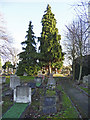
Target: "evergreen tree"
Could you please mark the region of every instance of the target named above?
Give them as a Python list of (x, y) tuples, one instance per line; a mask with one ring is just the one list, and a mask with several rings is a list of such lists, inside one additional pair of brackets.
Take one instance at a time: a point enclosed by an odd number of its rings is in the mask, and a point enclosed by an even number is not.
[(38, 38), (39, 42), (40, 40), (40, 45), (39, 49), (40, 51), (39, 56), (39, 60), (43, 63), (41, 64), (48, 65), (50, 74), (51, 72), (51, 67), (55, 67), (58, 68), (57, 65), (62, 66), (63, 62), (62, 62), (64, 58), (64, 54), (62, 53), (62, 49), (60, 44), (61, 36), (60, 34), (59, 36), (58, 29), (56, 27), (56, 18), (55, 20), (54, 15), (51, 11), (51, 9), (50, 5), (47, 5), (47, 8), (44, 15), (43, 16), (41, 23), (42, 23), (42, 28), (41, 37)]
[(29, 26), (26, 37), (25, 36), (26, 40), (20, 44), (25, 45), (25, 47), (22, 47), (23, 50), (24, 51), (19, 54), (19, 57), (21, 61), (20, 61), (18, 66), (17, 73), (19, 75), (23, 75), (25, 71), (28, 75), (32, 75), (35, 74), (36, 70), (37, 72), (36, 65), (37, 67), (36, 63), (37, 65), (36, 52), (36, 47), (34, 46), (36, 46), (34, 33), (33, 30), (33, 26), (31, 21), (30, 20)]

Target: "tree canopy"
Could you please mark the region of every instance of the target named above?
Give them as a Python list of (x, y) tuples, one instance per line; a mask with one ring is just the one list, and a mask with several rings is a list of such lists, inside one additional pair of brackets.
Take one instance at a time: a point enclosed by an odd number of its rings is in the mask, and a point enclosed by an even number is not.
[(26, 40), (20, 44), (25, 45), (25, 47), (22, 47), (23, 50), (24, 51), (19, 54), (19, 57), (21, 61), (20, 61), (18, 66), (17, 73), (18, 75), (21, 74), (23, 75), (25, 71), (28, 75), (32, 75), (35, 74), (36, 70), (37, 72), (36, 66), (37, 66), (36, 51), (36, 50), (35, 35), (34, 35), (32, 22), (30, 20), (28, 31), (26, 31), (27, 33), (26, 37), (25, 35)]
[(42, 65), (48, 65), (50, 70), (51, 66), (54, 67), (58, 68), (57, 67), (57, 63), (58, 65), (62, 65), (63, 62), (62, 62), (64, 58), (64, 53), (62, 53), (62, 49), (60, 44), (61, 36), (59, 33), (57, 28), (56, 27), (56, 19), (54, 18), (54, 14), (52, 13), (50, 5), (48, 4), (44, 15), (43, 16), (41, 21), (42, 25), (42, 28), (41, 37), (38, 38), (39, 42), (40, 40), (40, 44), (39, 51), (40, 51), (39, 55), (39, 59), (42, 63)]

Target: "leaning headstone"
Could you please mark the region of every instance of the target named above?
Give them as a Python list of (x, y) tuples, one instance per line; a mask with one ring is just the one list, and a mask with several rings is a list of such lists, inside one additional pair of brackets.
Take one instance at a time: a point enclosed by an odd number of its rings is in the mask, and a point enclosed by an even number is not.
[(14, 90), (14, 101), (18, 103), (31, 103), (31, 88), (28, 86), (17, 86)]
[(46, 97), (44, 98), (43, 109), (43, 113), (46, 114), (52, 114), (57, 112), (56, 105), (56, 97)]
[(5, 83), (6, 81), (6, 77), (2, 77), (2, 83)]
[(14, 89), (15, 87), (20, 85), (20, 77), (16, 76), (17, 75), (13, 75), (11, 76), (10, 77), (10, 88)]

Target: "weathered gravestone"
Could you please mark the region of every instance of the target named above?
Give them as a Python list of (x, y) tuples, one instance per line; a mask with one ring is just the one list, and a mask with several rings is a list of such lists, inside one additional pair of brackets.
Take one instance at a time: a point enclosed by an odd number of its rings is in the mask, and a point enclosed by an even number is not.
[(88, 85), (90, 85), (90, 73), (88, 76)]
[(88, 76), (84, 76), (83, 78), (83, 82), (84, 84), (88, 84)]
[(30, 88), (36, 88), (36, 83), (34, 82), (29, 82), (28, 85)]
[(2, 84), (2, 77), (0, 75), (0, 84)]
[(0, 103), (2, 103), (2, 84), (0, 84)]
[(48, 86), (50, 88), (54, 89), (56, 85), (56, 83), (54, 79), (52, 74), (51, 74), (48, 79), (47, 87)]
[[(2, 117), (2, 102), (3, 104), (2, 97), (2, 84), (0, 84), (0, 120)], [(0, 76), (0, 78), (2, 82), (2, 78)]]
[(28, 86), (17, 86), (14, 90), (14, 101), (18, 103), (31, 103), (31, 88)]
[(2, 77), (2, 83), (5, 83), (6, 81), (6, 77)]
[(11, 75), (10, 78), (10, 88), (14, 89), (15, 87), (20, 85), (20, 77), (19, 77), (15, 75)]
[(43, 113), (46, 114), (52, 114), (57, 112), (56, 105), (56, 97), (46, 97), (44, 98), (43, 107)]
[(23, 76), (27, 76), (27, 73), (24, 73)]
[(39, 87), (41, 85), (42, 81), (42, 77), (37, 77), (33, 80), (36, 82), (36, 86)]

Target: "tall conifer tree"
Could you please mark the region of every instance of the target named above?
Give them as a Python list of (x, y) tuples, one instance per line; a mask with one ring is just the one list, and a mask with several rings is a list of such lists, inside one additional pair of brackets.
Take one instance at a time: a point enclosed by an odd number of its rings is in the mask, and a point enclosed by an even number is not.
[(36, 49), (35, 36), (34, 35), (32, 22), (30, 20), (28, 31), (26, 31), (27, 33), (26, 38), (25, 36), (26, 40), (20, 44), (25, 45), (25, 47), (22, 47), (23, 50), (24, 51), (19, 54), (19, 57), (21, 61), (19, 63), (18, 67), (17, 74), (24, 74), (25, 71), (28, 75), (32, 75), (35, 74), (36, 70), (36, 66), (37, 62), (35, 55), (36, 57)]
[(47, 8), (44, 15), (43, 16), (41, 23), (42, 23), (42, 28), (41, 37), (38, 38), (38, 39), (40, 42), (40, 48), (39, 46), (40, 54), (40, 58), (39, 58), (41, 62), (45, 63), (44, 64), (49, 66), (49, 71), (51, 74), (51, 67), (55, 67), (58, 68), (57, 66), (61, 67), (59, 66), (61, 66), (63, 62), (62, 63), (64, 56), (63, 58), (64, 54), (62, 53), (62, 49), (60, 44), (61, 36), (60, 34), (59, 36), (58, 29), (56, 27), (56, 18), (55, 20), (54, 15), (51, 11), (51, 8), (49, 4), (48, 3)]

